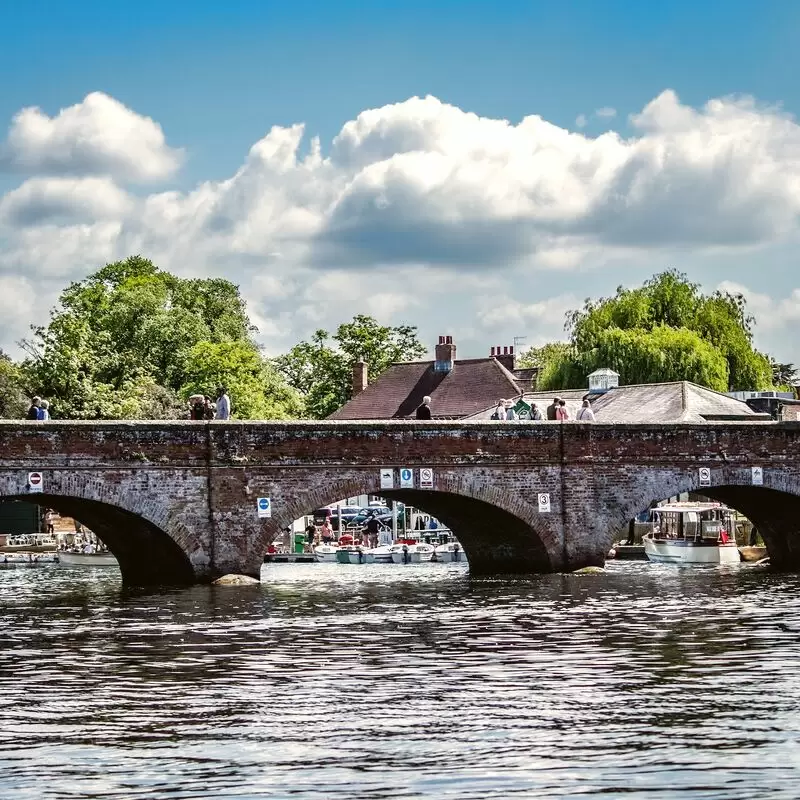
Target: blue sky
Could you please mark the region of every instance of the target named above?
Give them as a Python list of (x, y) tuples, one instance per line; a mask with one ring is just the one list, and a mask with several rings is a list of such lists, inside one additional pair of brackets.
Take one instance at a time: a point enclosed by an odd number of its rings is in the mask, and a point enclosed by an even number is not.
[[(86, 199), (80, 207), (80, 230), (63, 207), (48, 221), (39, 209), (14, 212), (14, 221), (36, 219), (41, 230), (24, 232), (0, 218), (0, 271), (13, 282), (24, 269), (38, 270), (44, 233), (55, 236), (42, 277), (53, 290), (96, 267), (95, 260), (120, 255), (126, 246), (148, 245), (147, 217), (129, 218), (134, 200), (167, 190), (190, 194), (203, 182), (224, 182), (242, 168), (250, 148), (273, 127), (305, 123), (305, 136), (296, 153), (307, 154), (311, 136), (319, 134), (324, 158), (343, 125), (365, 111), (432, 94), (446, 106), (515, 125), (530, 114), (591, 139), (612, 128), (623, 140), (644, 135), (629, 119), (666, 90), (674, 90), (682, 106), (699, 110), (711, 99), (751, 95), (764, 112), (800, 113), (800, 5), (792, 0), (671, 2), (469, 2), (268, 2), (190, 2), (0, 1), (0, 74), (13, 77), (0, 83), (0, 118), (5, 129), (21, 109), (36, 105), (49, 119), (98, 91), (159, 126), (180, 167), (155, 169), (147, 181), (93, 166), (86, 174), (103, 177), (125, 215), (119, 235), (109, 231), (110, 220), (86, 219)], [(428, 306), (383, 297), (372, 306), (391, 320), (416, 322), (427, 337), (451, 331), (472, 355), (483, 351), (485, 343), (526, 334), (534, 342), (560, 331), (560, 306), (593, 293), (609, 293), (620, 283), (634, 283), (667, 266), (680, 266), (710, 289), (726, 281), (762, 294), (756, 305), (766, 313), (794, 292), (795, 218), (766, 233), (761, 227), (747, 243), (737, 242), (735, 224), (729, 249), (722, 233), (698, 247), (695, 235), (678, 236), (671, 250), (636, 235), (636, 249), (617, 232), (603, 239), (603, 250), (584, 251), (585, 233), (564, 247), (574, 255), (538, 259), (540, 244), (514, 254), (514, 267), (487, 263), (492, 298), (524, 298), (525, 307), (507, 324), (469, 303), (482, 290), (475, 266), (442, 265), (441, 250), (456, 233), (452, 230), (425, 255), (435, 232), (418, 220), (405, 221), (399, 230), (419, 242), (408, 272), (429, 284), (437, 299)], [(262, 238), (257, 246), (247, 243), (240, 261), (208, 255), (208, 242), (195, 240), (178, 251), (153, 243), (153, 255), (168, 268), (206, 273), (222, 268), (249, 290), (269, 349), (280, 349), (313, 329), (315, 299), (276, 292), (285, 275), (300, 273), (337, 299), (320, 320), (330, 327), (358, 310), (348, 303), (348, 280), (364, 283), (364, 254), (327, 250), (326, 259), (282, 248)], [(34, 179), (30, 192), (41, 200), (44, 182), (55, 176), (52, 166), (22, 167), (18, 164), (0, 174), (0, 192), (9, 193)], [(796, 324), (794, 308), (783, 307), (784, 326), (764, 333), (762, 345), (786, 358), (796, 356), (786, 340)], [(278, 185), (257, 188), (258, 200), (238, 200), (238, 209), (259, 205), (259, 225)], [(388, 264), (396, 273), (399, 256), (370, 246), (376, 269)], [(383, 236), (392, 242), (383, 220), (370, 232), (357, 228), (359, 242)], [(351, 225), (344, 210), (362, 208), (336, 199), (339, 230)], [(24, 323), (20, 317), (0, 337), (7, 348)], [(84, 178), (81, 168), (59, 159), (61, 173)], [(360, 261), (356, 277), (347, 277), (346, 260)], [(507, 230), (486, 232), (487, 250)], [(351, 294), (369, 305), (372, 297), (358, 287)], [(439, 331), (430, 321), (433, 313), (451, 330)], [(285, 228), (278, 226), (273, 241), (286, 242)], [(61, 181), (58, 198), (76, 193)], [(237, 211), (225, 209), (225, 219), (234, 226)], [(280, 296), (280, 320), (269, 302)], [(286, 306), (302, 309), (296, 318), (285, 314)], [(604, 107), (616, 111), (612, 117), (594, 113)], [(83, 182), (78, 193), (100, 190)], [(784, 134), (776, 132), (768, 149)]]
[(0, 73), (16, 77), (0, 86), (0, 118), (9, 119), (20, 107), (35, 104), (52, 113), (98, 89), (160, 122), (169, 138), (183, 143), (191, 152), (183, 180), (225, 177), (240, 164), (242, 152), (272, 125), (302, 121), (325, 142), (361, 110), (428, 94), (478, 114), (515, 121), (534, 112), (557, 124), (570, 127), (578, 114), (607, 105), (626, 113), (638, 110), (664, 88), (674, 88), (685, 103), (698, 106), (711, 97), (743, 93), (797, 112), (800, 105), (800, 5), (792, 0), (729, 0), (652, 2), (581, 0), (567, 2), (444, 0), (395, 2), (228, 0), (141, 0), (137, 2), (4, 0), (0, 42)]

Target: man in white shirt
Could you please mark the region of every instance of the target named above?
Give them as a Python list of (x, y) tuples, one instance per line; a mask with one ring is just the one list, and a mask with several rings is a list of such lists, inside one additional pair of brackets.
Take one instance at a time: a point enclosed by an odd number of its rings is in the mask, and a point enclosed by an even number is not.
[(221, 420), (226, 420), (230, 419), (230, 400), (225, 387), (219, 387), (217, 391), (216, 410), (216, 419)]

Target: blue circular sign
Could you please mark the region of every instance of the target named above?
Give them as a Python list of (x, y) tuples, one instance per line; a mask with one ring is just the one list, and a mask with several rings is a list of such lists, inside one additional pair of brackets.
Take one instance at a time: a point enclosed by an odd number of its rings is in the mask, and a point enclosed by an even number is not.
[(410, 469), (402, 469), (401, 472), (401, 478), (404, 480), (410, 480), (412, 474)]
[(258, 507), (263, 510), (269, 509), (270, 502), (269, 498), (258, 498)]

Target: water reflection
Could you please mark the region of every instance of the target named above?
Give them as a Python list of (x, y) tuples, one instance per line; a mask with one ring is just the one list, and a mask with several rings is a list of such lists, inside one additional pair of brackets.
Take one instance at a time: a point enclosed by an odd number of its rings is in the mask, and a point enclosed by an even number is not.
[(604, 575), (558, 575), (509, 580), (471, 580), (462, 565), (269, 565), (257, 587), (197, 587), (154, 594), (123, 590), (109, 570), (90, 574), (55, 568), (0, 570), (0, 604), (4, 626), (0, 663), (5, 698), (0, 711), (0, 794), (17, 798), (287, 797), (298, 798), (468, 798), (593, 796), (730, 798), (797, 797), (800, 775), (794, 763), (800, 685), (793, 666), (800, 654), (799, 578), (747, 569), (692, 570), (641, 563), (617, 563)]

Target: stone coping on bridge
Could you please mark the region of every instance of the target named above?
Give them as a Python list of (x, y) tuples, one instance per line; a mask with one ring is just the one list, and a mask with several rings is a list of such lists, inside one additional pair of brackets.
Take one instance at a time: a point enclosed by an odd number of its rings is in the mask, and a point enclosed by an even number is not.
[(589, 429), (593, 428), (633, 430), (686, 429), (701, 430), (722, 427), (749, 428), (754, 426), (763, 427), (777, 427), (789, 430), (800, 430), (800, 421), (751, 420), (712, 420), (705, 422), (624, 422), (602, 421), (585, 422), (576, 420), (505, 421), (489, 420), (421, 420), (390, 419), (386, 420), (133, 420), (0, 420), (0, 430), (21, 427), (25, 428), (62, 429), (66, 427), (111, 428), (196, 429), (204, 427), (227, 428), (269, 427), (274, 429), (299, 430), (321, 428), (333, 430), (372, 430), (389, 429), (452, 430), (496, 428), (502, 430), (508, 430), (518, 427), (527, 429), (541, 427), (563, 426), (569, 428)]

